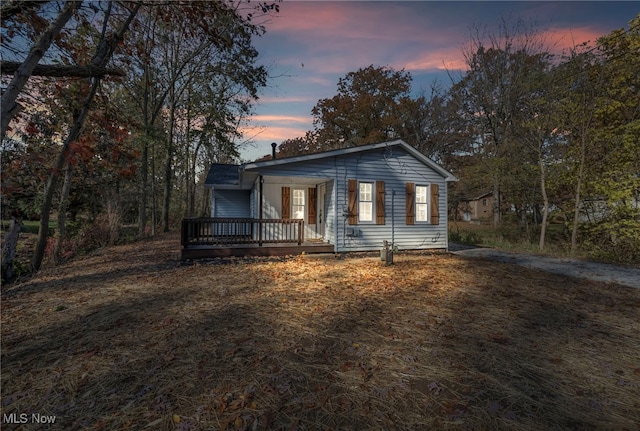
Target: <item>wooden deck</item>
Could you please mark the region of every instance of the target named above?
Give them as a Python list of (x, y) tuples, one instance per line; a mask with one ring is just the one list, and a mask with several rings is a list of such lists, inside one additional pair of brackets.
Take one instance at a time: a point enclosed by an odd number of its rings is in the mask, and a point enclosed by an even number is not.
[(193, 218), (183, 220), (182, 224), (181, 241), (182, 248), (181, 255), (182, 260), (203, 258), (257, 256), (275, 256), (294, 255), (303, 253), (333, 253), (335, 249), (333, 245), (313, 240), (304, 240), (304, 221), (299, 219), (266, 219), (262, 220), (250, 219)]
[(333, 244), (310, 242), (305, 242), (300, 245), (293, 245), (289, 243), (273, 244), (262, 246), (256, 244), (252, 244), (221, 246), (211, 246), (207, 245), (201, 246), (191, 246), (188, 248), (183, 248), (181, 252), (181, 260), (209, 258), (228, 257), (261, 256), (275, 256), (298, 255), (303, 252), (307, 254), (316, 253), (334, 253), (335, 249)]

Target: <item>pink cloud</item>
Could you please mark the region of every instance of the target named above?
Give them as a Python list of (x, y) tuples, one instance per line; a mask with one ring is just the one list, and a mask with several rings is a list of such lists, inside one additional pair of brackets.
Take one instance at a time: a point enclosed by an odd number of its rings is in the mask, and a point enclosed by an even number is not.
[(311, 124), (307, 127), (272, 127), (272, 126), (261, 128), (257, 130), (254, 128), (248, 128), (241, 131), (245, 138), (254, 137), (254, 140), (265, 141), (271, 141), (279, 143), (286, 139), (292, 139), (298, 137), (303, 137), (307, 131), (311, 129)]
[(313, 100), (313, 98), (306, 97), (302, 96), (261, 96), (260, 99), (260, 103), (268, 104), (289, 103), (306, 103)]
[(451, 50), (433, 51), (425, 51), (410, 59), (406, 60), (402, 63), (398, 64), (398, 68), (403, 68), (408, 71), (448, 70), (457, 70), (466, 69), (466, 65), (459, 49), (449, 49)]
[(571, 48), (585, 42), (595, 43), (597, 39), (605, 34), (601, 31), (588, 27), (580, 27), (576, 28), (559, 28), (551, 29), (545, 32), (546, 37), (549, 44), (554, 46), (557, 50), (561, 50)]
[(307, 124), (312, 121), (312, 116), (299, 116), (279, 115), (256, 115), (251, 118), (255, 122), (265, 122), (288, 123), (302, 123)]
[[(331, 74), (342, 73), (372, 64), (383, 65), (400, 63), (398, 59), (409, 45), (420, 45), (425, 52), (436, 52), (450, 46), (452, 41), (460, 35), (460, 29), (436, 30), (434, 24), (429, 22), (429, 18), (421, 17), (419, 23), (410, 7), (401, 3), (385, 3), (383, 7), (364, 7), (361, 2), (334, 2), (313, 3), (297, 2), (282, 5), (280, 16), (267, 26), (268, 33), (286, 35), (298, 46), (298, 50), (278, 60), (282, 64), (298, 68), (303, 62), (305, 67), (319, 74)], [(440, 58), (436, 67), (442, 68)]]

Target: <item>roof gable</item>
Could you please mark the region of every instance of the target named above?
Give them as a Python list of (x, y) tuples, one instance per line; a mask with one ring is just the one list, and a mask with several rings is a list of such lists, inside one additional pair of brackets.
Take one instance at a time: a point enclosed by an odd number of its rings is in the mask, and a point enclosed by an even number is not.
[(399, 146), (418, 160), (445, 178), (446, 181), (454, 181), (458, 180), (452, 174), (432, 160), (421, 153), (402, 140), (398, 139), (393, 141), (359, 146), (333, 150), (323, 152), (262, 161), (245, 164), (243, 167), (245, 171), (252, 170), (259, 170), (262, 168), (276, 166), (284, 166), (291, 164), (307, 161), (315, 160), (359, 153), (379, 149), (389, 148)]
[(346, 156), (379, 149), (383, 149), (397, 147), (401, 148), (416, 159), (440, 175), (448, 182), (457, 180), (453, 175), (441, 166), (400, 139), (392, 141), (333, 150), (323, 152), (248, 163), (241, 165), (219, 164), (212, 164), (208, 173), (205, 183), (208, 186), (221, 186), (228, 187), (232, 186), (241, 187), (241, 182), (246, 182), (245, 174), (253, 173), (253, 175), (258, 175), (261, 168), (276, 167), (284, 167), (302, 162), (326, 159), (338, 156)]

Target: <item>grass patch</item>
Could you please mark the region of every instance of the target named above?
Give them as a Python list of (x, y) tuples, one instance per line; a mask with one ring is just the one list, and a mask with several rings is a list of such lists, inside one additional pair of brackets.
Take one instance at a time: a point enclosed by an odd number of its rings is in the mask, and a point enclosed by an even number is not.
[[(529, 231), (515, 223), (505, 223), (497, 229), (488, 224), (463, 223), (459, 222), (449, 222), (449, 241), (462, 244), (488, 247), (515, 252), (529, 253), (562, 257), (568, 257), (570, 253), (570, 246), (564, 224), (550, 224), (547, 228), (544, 251), (539, 249), (539, 226), (529, 227)], [(586, 253), (578, 252), (577, 257), (587, 257)]]
[(2, 307), (2, 413), (42, 412), (58, 418), (49, 429), (180, 429), (184, 430), (321, 429), (370, 430), (460, 429), (575, 430), (637, 429), (640, 424), (640, 343), (640, 290), (572, 279), (493, 262), (470, 260), (446, 254), (397, 254), (393, 266), (383, 266), (378, 258), (356, 257), (319, 259), (309, 257), (214, 261), (182, 266), (177, 260), (180, 240), (176, 234), (101, 250), (98, 254), (49, 269), (3, 293)]
[[(22, 224), (21, 233), (35, 234), (37, 235), (39, 230), (40, 220), (22, 220)], [(49, 222), (49, 235), (53, 234), (57, 228), (57, 222), (53, 220)], [(4, 233), (8, 229), (10, 221), (4, 220), (2, 223), (2, 230)]]

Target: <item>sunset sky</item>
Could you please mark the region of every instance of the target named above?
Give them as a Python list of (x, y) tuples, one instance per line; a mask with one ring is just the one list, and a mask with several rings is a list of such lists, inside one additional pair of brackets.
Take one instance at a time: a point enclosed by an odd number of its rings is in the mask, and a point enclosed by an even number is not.
[(283, 140), (298, 137), (313, 129), (311, 111), (319, 99), (333, 97), (337, 92), (337, 81), (348, 73), (373, 64), (410, 72), (413, 78), (413, 92), (418, 93), (422, 89), (428, 90), (435, 78), (446, 88), (451, 82), (446, 70), (454, 72), (464, 70), (461, 48), (468, 39), (472, 28), (496, 29), (501, 17), (511, 23), (520, 18), (546, 32), (548, 45), (558, 54), (564, 48), (588, 41), (592, 42), (615, 29), (628, 27), (628, 22), (640, 12), (640, 2), (575, 1), (553, 2), (529, 1), (510, 2), (504, 1), (485, 2), (437, 1), (300, 1), (284, 0), (280, 5), (280, 12), (265, 24), (267, 33), (254, 42), (260, 54), (260, 63), (269, 69), (271, 78), (260, 99), (250, 126), (245, 132), (245, 139), (252, 139), (255, 143), (241, 147), (241, 158), (251, 160), (271, 152), (271, 141), (280, 144)]

